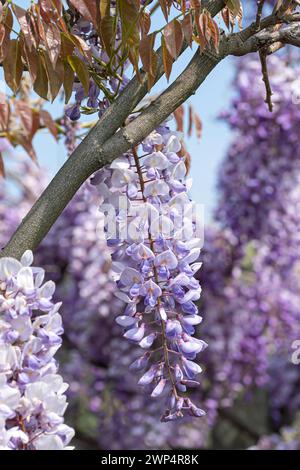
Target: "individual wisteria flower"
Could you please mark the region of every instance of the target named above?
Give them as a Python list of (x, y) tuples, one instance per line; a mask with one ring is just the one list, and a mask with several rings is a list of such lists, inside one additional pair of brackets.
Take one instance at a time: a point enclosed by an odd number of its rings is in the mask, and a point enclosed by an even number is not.
[(129, 367), (142, 373), (138, 383), (154, 397), (164, 396), (167, 402), (166, 410), (162, 417), (162, 421), (172, 421), (186, 414), (197, 417), (206, 414), (185, 395), (188, 386), (198, 386), (197, 377), (202, 368), (195, 362), (197, 354), (207, 347), (205, 342), (193, 337), (195, 326), (201, 322), (195, 302), (200, 298), (201, 288), (194, 276), (201, 265), (198, 261), (202, 241), (197, 221), (195, 205), (190, 201), (187, 192), (191, 184), (186, 178), (184, 159), (177, 154), (182, 147), (177, 135), (165, 123), (144, 140), (140, 149), (136, 149), (114, 161), (112, 165), (95, 175), (94, 181), (103, 200), (103, 212), (109, 208), (105, 227), (109, 244), (113, 249), (113, 269), (119, 290), (118, 297), (127, 303), (124, 313), (115, 320), (125, 329), (124, 337), (132, 343), (139, 345), (145, 352)]
[(56, 285), (51, 281), (44, 283), (44, 269), (31, 267), (33, 259), (32, 253), (28, 250), (22, 257), (20, 262), (13, 258), (0, 258), (0, 448), (10, 450), (37, 449), (57, 450), (66, 449), (74, 434), (73, 429), (64, 424), (63, 416), (67, 405), (65, 393), (68, 386), (58, 374), (58, 365), (54, 357), (61, 344), (61, 336), (63, 332), (61, 316), (58, 312), (61, 303), (53, 303), (52, 298)]

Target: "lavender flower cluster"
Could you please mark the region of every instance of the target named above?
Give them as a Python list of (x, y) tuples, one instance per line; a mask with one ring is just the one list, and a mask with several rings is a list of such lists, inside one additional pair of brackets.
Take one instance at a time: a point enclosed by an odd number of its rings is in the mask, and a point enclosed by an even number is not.
[(31, 252), (27, 251), (22, 257), (20, 262), (12, 258), (0, 258), (0, 420), (0, 448), (10, 450), (34, 449), (39, 450), (48, 449), (54, 450), (69, 449), (68, 445), (74, 434), (73, 429), (64, 424), (63, 416), (67, 405), (65, 393), (68, 386), (57, 372), (58, 366), (54, 356), (61, 344), (61, 336), (63, 332), (61, 317), (58, 312), (61, 303), (53, 303), (52, 298), (56, 285), (51, 281), (44, 283), (44, 270), (40, 268), (31, 268), (33, 257)]
[[(115, 160), (110, 167), (96, 174), (93, 182), (98, 188), (106, 210), (108, 205), (113, 212), (108, 213), (105, 227), (107, 234), (109, 245), (113, 247), (113, 268), (119, 289), (118, 297), (125, 301), (127, 305), (123, 315), (119, 316), (115, 321), (125, 329), (124, 337), (131, 342), (138, 344), (145, 352), (129, 368), (136, 370), (145, 370), (138, 383), (150, 391), (153, 398), (163, 395), (167, 397), (167, 409), (162, 417), (163, 421), (175, 420), (187, 413), (193, 416), (202, 416), (205, 412), (197, 407), (190, 399), (182, 395), (188, 386), (197, 386), (195, 378), (201, 371), (200, 366), (194, 361), (198, 353), (205, 349), (207, 343), (192, 336), (201, 320), (195, 303), (200, 297), (200, 286), (194, 275), (202, 265), (198, 261), (202, 239), (195, 236), (197, 231), (194, 206), (187, 194), (189, 182), (185, 181), (186, 169), (183, 159), (178, 155), (181, 145), (177, 135), (165, 124), (144, 139), (141, 149), (137, 149)], [(117, 221), (112, 230), (111, 223)]]

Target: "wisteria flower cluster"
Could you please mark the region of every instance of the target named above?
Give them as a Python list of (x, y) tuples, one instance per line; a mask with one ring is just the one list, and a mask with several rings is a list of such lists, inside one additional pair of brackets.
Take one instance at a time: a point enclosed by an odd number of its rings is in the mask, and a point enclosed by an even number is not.
[[(182, 146), (177, 136), (165, 123), (145, 139), (140, 150), (136, 149), (114, 161), (110, 168), (100, 172), (95, 176), (94, 181), (103, 199), (103, 211), (108, 206), (113, 210), (108, 215), (105, 226), (109, 244), (115, 248), (112, 256), (119, 292), (119, 297), (127, 303), (124, 314), (116, 318), (117, 323), (125, 329), (124, 337), (146, 351), (129, 367), (136, 370), (144, 370), (138, 383), (150, 391), (152, 397), (167, 396), (167, 409), (162, 418), (163, 422), (177, 419), (187, 413), (193, 416), (202, 416), (204, 411), (195, 406), (190, 399), (183, 395), (188, 385), (197, 386), (196, 377), (202, 370), (195, 361), (197, 354), (206, 348), (206, 342), (192, 337), (196, 326), (202, 321), (195, 303), (200, 297), (201, 288), (194, 276), (201, 265), (198, 261), (202, 239), (197, 237), (197, 222), (194, 207), (187, 194), (189, 182), (185, 180), (186, 172), (184, 161), (178, 154)], [(117, 221), (114, 234), (111, 225), (113, 221)]]
[(61, 303), (53, 303), (52, 298), (56, 285), (51, 281), (44, 283), (44, 269), (31, 267), (33, 257), (31, 252), (27, 250), (22, 257), (20, 262), (12, 258), (1, 258), (0, 263), (0, 448), (10, 450), (34, 449), (39, 450), (48, 449), (54, 450), (69, 449), (68, 445), (74, 434), (74, 430), (64, 424), (63, 416), (67, 405), (65, 393), (68, 386), (57, 372), (58, 366), (54, 356), (61, 344), (61, 336), (63, 332), (61, 317), (58, 312)]

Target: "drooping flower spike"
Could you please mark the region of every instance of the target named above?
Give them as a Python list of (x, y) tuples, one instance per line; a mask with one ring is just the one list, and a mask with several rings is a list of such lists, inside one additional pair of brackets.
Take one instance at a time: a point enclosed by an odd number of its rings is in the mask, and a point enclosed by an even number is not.
[(31, 267), (33, 257), (31, 251), (26, 251), (20, 262), (13, 258), (0, 258), (0, 449), (5, 450), (61, 450), (67, 447), (74, 434), (73, 429), (64, 424), (63, 416), (67, 406), (65, 392), (68, 386), (57, 373), (58, 366), (54, 356), (61, 344), (61, 336), (63, 332), (61, 317), (58, 312), (61, 303), (53, 304), (52, 297), (56, 286), (51, 280), (43, 284), (44, 276), (44, 269)]
[[(115, 160), (110, 167), (100, 171), (95, 177), (94, 183), (98, 188), (103, 200), (102, 211), (108, 213), (105, 227), (109, 244), (113, 250), (113, 266), (119, 290), (116, 295), (127, 303), (124, 314), (117, 317), (117, 323), (125, 329), (124, 337), (146, 351), (131, 365), (131, 369), (140, 371), (139, 384), (149, 391), (152, 397), (165, 396), (167, 404), (161, 421), (172, 421), (185, 415), (200, 416), (206, 414), (185, 395), (187, 387), (198, 385), (197, 378), (202, 369), (195, 361), (197, 355), (207, 346), (205, 342), (192, 336), (201, 320), (195, 302), (200, 298), (201, 288), (194, 275), (202, 264), (198, 262), (202, 240), (197, 218), (197, 209), (187, 195), (191, 183), (186, 177), (185, 160), (179, 156), (181, 145), (178, 135), (165, 124), (147, 137), (141, 147)], [(107, 211), (108, 206), (114, 210)]]

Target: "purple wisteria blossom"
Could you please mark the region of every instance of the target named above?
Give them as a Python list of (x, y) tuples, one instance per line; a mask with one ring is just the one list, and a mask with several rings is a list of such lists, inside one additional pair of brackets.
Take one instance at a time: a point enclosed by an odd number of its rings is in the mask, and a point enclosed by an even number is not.
[(33, 257), (31, 252), (27, 250), (22, 257), (20, 262), (12, 258), (0, 258), (0, 449), (15, 450), (31, 449), (38, 450), (54, 450), (69, 449), (68, 445), (74, 434), (73, 429), (64, 424), (63, 416), (67, 405), (65, 393), (68, 386), (57, 372), (58, 366), (54, 356), (61, 344), (61, 336), (63, 332), (61, 317), (58, 312), (61, 303), (53, 303), (52, 298), (56, 285), (51, 281), (44, 283), (44, 269), (31, 267)]
[[(206, 343), (192, 337), (196, 325), (202, 321), (195, 303), (200, 297), (201, 290), (199, 283), (194, 276), (201, 265), (198, 261), (202, 241), (197, 231), (196, 209), (186, 193), (191, 184), (186, 178), (186, 170), (184, 160), (177, 155), (181, 148), (181, 144), (176, 134), (165, 123), (145, 139), (140, 148), (136, 149), (113, 162), (111, 167), (100, 171), (93, 180), (103, 200), (103, 207), (111, 206), (115, 215), (107, 217), (105, 227), (109, 244), (113, 249), (113, 269), (119, 290), (117, 296), (127, 304), (123, 315), (117, 317), (117, 323), (125, 328), (124, 337), (145, 350), (141, 357), (133, 362), (130, 369), (141, 370), (139, 385), (149, 391), (152, 397), (164, 396), (166, 401), (166, 410), (162, 417), (162, 421), (173, 421), (187, 414), (196, 417), (204, 415), (204, 411), (197, 407), (185, 394), (187, 387), (198, 385), (197, 378), (201, 371), (200, 366), (195, 362), (197, 354), (206, 348)], [(117, 237), (110, 226), (115, 222)], [(125, 197), (126, 208), (123, 207)]]

